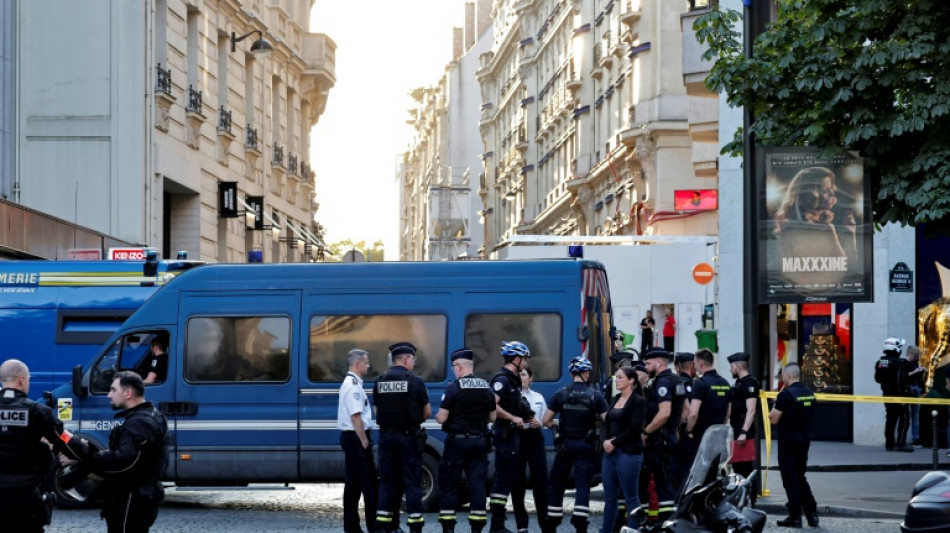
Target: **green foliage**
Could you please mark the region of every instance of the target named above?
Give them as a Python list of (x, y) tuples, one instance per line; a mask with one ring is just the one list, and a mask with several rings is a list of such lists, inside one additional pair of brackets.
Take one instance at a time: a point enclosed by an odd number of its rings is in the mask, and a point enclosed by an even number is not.
[[(751, 130), (757, 144), (771, 146), (820, 146), (830, 153), (853, 149), (865, 158), (867, 175), (872, 179), (876, 223), (897, 222), (914, 225), (943, 219), (950, 214), (950, 123), (945, 119), (950, 111), (950, 11), (943, 0), (778, 0), (778, 18), (754, 42), (754, 58), (744, 58), (740, 30), (741, 13), (716, 8), (698, 19), (693, 27), (700, 41), (710, 46), (705, 58), (716, 61), (706, 82), (708, 89), (725, 94), (730, 106), (749, 106), (755, 115)], [(739, 131), (722, 152), (739, 156), (743, 148)]]
[(326, 262), (341, 262), (346, 252), (352, 250), (358, 250), (363, 254), (367, 262), (379, 262), (384, 261), (384, 245), (382, 240), (378, 240), (368, 246), (364, 240), (354, 241), (350, 239), (345, 239), (328, 245), (326, 257)]

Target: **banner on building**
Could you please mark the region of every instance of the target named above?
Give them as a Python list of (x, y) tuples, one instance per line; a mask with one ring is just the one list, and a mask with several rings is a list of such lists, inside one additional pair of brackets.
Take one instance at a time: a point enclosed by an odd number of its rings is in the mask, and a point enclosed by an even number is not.
[(264, 229), (264, 219), (263, 215), (264, 203), (264, 196), (246, 196), (246, 203), (249, 208), (250, 207), (254, 217), (253, 228), (259, 231)]
[(758, 207), (759, 277), (759, 303), (854, 302), (868, 302), (873, 300), (872, 221), (870, 183), (864, 173), (863, 160), (855, 154), (848, 153), (822, 158), (818, 149), (804, 148), (763, 148), (758, 149), (756, 173), (760, 198)]
[(237, 196), (238, 192), (237, 186), (237, 182), (219, 182), (218, 186), (219, 206), (219, 218), (234, 218), (238, 216), (238, 200)]

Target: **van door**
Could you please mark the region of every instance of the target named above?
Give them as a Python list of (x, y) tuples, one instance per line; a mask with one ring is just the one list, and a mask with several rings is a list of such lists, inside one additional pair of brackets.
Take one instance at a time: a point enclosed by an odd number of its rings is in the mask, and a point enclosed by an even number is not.
[(177, 471), (179, 481), (241, 482), (290, 481), (298, 479), (297, 378), (292, 360), (300, 341), (295, 327), (300, 311), (300, 294), (295, 291), (237, 291), (225, 293), (181, 293), (179, 317), (181, 370), (174, 414), (177, 421)]

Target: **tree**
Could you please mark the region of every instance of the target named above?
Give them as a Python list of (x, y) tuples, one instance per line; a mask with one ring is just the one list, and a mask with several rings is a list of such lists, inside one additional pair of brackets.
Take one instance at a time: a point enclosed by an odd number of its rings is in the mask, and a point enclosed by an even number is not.
[[(778, 18), (754, 41), (754, 58), (745, 59), (737, 26), (741, 13), (716, 7), (696, 21), (694, 28), (700, 41), (710, 46), (705, 59), (716, 60), (705, 85), (711, 90), (724, 93), (731, 106), (749, 106), (754, 114), (751, 132), (760, 146), (822, 146), (828, 154), (853, 149), (865, 158), (866, 173), (871, 178), (876, 223), (896, 222), (913, 225), (944, 219), (950, 212), (950, 47), (950, 11), (941, 0), (778, 0)], [(723, 154), (741, 155), (741, 128), (723, 150)]]
[(384, 245), (382, 240), (374, 241), (371, 246), (367, 246), (366, 242), (362, 240), (358, 241), (354, 241), (350, 239), (345, 239), (328, 245), (328, 252), (325, 259), (329, 262), (341, 262), (345, 253), (351, 250), (358, 250), (363, 254), (367, 262), (380, 262), (384, 260)]

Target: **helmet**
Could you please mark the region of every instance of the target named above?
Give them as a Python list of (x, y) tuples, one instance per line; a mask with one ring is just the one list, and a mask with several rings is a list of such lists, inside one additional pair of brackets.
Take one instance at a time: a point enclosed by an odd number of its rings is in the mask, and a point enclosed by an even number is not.
[(571, 374), (578, 374), (592, 370), (592, 365), (590, 361), (586, 358), (582, 356), (577, 356), (572, 359), (569, 363), (568, 369)]
[(530, 351), (526, 345), (517, 341), (503, 341), (501, 345), (500, 352), (501, 355), (506, 358), (523, 357), (530, 357)]
[(892, 351), (901, 354), (905, 342), (904, 338), (890, 337), (884, 341), (883, 346), (883, 351), (887, 352)]

